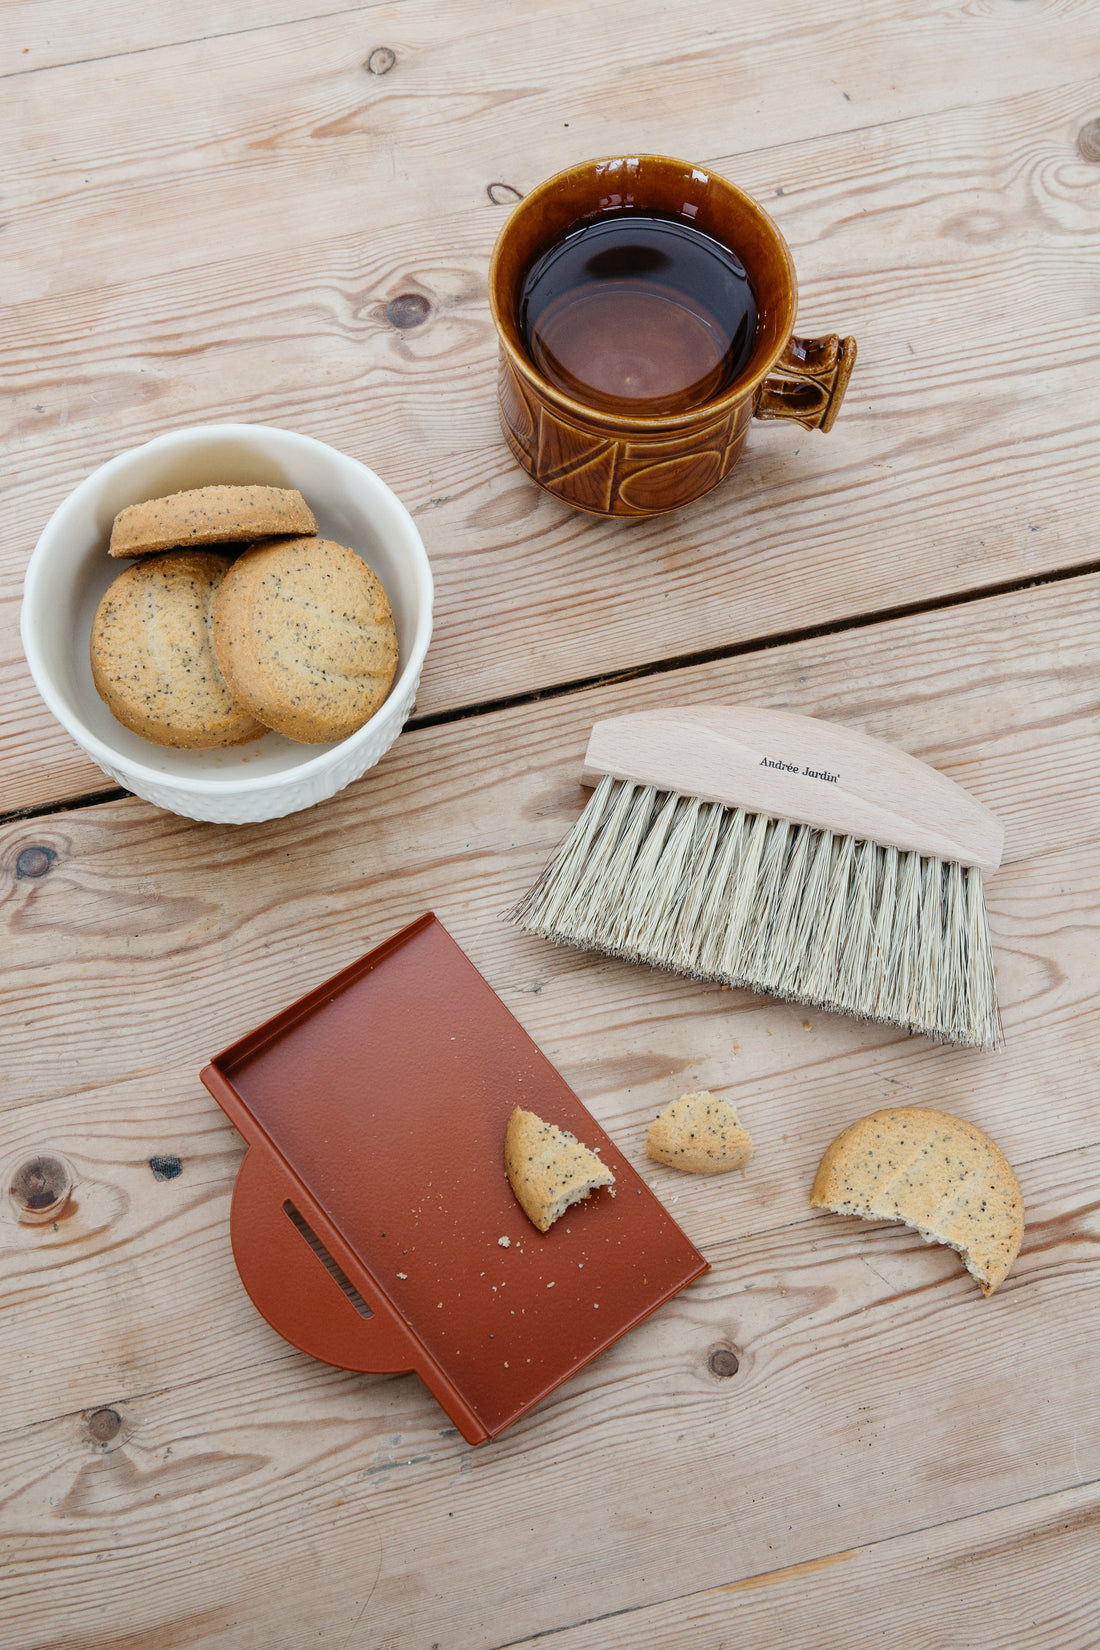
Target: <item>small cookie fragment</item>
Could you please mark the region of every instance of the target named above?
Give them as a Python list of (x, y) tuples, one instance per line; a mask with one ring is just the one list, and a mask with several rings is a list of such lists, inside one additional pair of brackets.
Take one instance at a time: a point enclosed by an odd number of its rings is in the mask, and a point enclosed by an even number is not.
[(314, 535), (318, 527), (312, 512), (298, 490), (255, 485), (236, 486), (214, 485), (141, 502), (121, 510), (114, 520), (108, 554), (114, 557), (133, 557), (184, 546), (244, 542), (263, 537)]
[(539, 1231), (545, 1233), (567, 1208), (585, 1198), (596, 1188), (614, 1185), (614, 1174), (572, 1134), (516, 1106), (508, 1123), (505, 1140), (505, 1168), (513, 1191), (525, 1213)]
[(120, 572), (101, 599), (93, 621), (90, 645), (91, 670), (97, 691), (119, 723), (159, 746), (190, 749), (232, 746), (262, 736), (267, 730), (233, 698), (218, 668), (211, 640), (211, 615), (216, 594), (229, 568), (228, 558), (207, 551), (179, 551), (143, 560)]
[(366, 562), (349, 548), (316, 537), (254, 544), (238, 557), (221, 587), (214, 612), (213, 639), (219, 666), (234, 696), (262, 723), (294, 741), (325, 744), (346, 738), (369, 720), (386, 699), (397, 668), (396, 629), (386, 592)]
[(742, 1167), (750, 1160), (754, 1149), (750, 1134), (739, 1124), (735, 1106), (706, 1090), (683, 1095), (669, 1105), (649, 1127), (646, 1142), (646, 1156), (657, 1162), (693, 1173), (718, 1173)]
[(987, 1297), (1001, 1284), (1018, 1252), (1024, 1229), (1024, 1201), (1018, 1179), (996, 1144), (976, 1126), (945, 1113), (923, 1107), (901, 1107), (876, 1112), (849, 1125), (828, 1147), (820, 1162), (811, 1193), (811, 1206), (862, 1218), (905, 1222), (929, 1242), (939, 1242), (957, 1250)]

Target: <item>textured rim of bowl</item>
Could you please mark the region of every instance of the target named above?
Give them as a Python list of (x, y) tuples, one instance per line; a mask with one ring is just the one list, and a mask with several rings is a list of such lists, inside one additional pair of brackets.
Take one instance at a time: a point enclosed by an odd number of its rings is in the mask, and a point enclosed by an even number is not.
[[(422, 538), (406, 507), (381, 478), (361, 462), (312, 437), (266, 425), (231, 423), (192, 426), (162, 435), (128, 449), (99, 466), (72, 490), (53, 512), (32, 550), (24, 578), (20, 625), (21, 642), (37, 691), (56, 720), (95, 762), (123, 784), (122, 775), (132, 775), (137, 782), (168, 790), (215, 797), (233, 792), (259, 796), (326, 771), (337, 752), (344, 754), (394, 718), (402, 697), (396, 681), (388, 699), (361, 729), (293, 768), (265, 775), (206, 778), (201, 775), (182, 777), (139, 763), (107, 746), (61, 703), (50, 684), (31, 630), (34, 611), (46, 595), (44, 557), (39, 553), (43, 543), (64, 526), (67, 515), (95, 490), (105, 475), (123, 467), (141, 453), (196, 444), (220, 437), (237, 439), (269, 435), (314, 449), (361, 473), (368, 488), (389, 499), (410, 531), (413, 560), (421, 602), (413, 643), (399, 671), (402, 679), (412, 681), (414, 693), (432, 633), (434, 581)], [(395, 740), (406, 719), (402, 716), (393, 732)]]

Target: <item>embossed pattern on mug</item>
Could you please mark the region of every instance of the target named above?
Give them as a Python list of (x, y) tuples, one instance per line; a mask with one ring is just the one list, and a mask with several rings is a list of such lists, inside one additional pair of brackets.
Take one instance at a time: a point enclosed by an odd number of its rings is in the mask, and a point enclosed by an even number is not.
[(575, 507), (600, 515), (655, 515), (695, 500), (718, 484), (738, 460), (752, 416), (751, 402), (747, 399), (703, 425), (686, 430), (659, 430), (625, 439), (613, 437), (595, 424), (587, 428), (547, 409), (527, 392), (503, 357), (499, 368), (499, 403), (503, 432), (515, 459), (548, 491)]

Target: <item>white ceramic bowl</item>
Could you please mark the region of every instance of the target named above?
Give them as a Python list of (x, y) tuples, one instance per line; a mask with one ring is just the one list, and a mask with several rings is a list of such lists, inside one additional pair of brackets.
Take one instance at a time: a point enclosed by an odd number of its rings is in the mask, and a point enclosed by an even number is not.
[[(36, 686), (49, 709), (82, 749), (125, 789), (164, 809), (195, 819), (228, 823), (254, 822), (285, 815), (325, 800), (373, 766), (396, 739), (412, 707), (432, 627), (433, 579), (421, 537), (407, 510), (385, 484), (367, 467), (311, 437), (260, 425), (224, 424), (177, 430), (119, 455), (86, 477), (55, 511), (32, 553), (25, 578), (21, 622), (22, 643)], [(390, 695), (372, 719), (348, 738), (332, 745), (301, 745), (272, 733), (246, 745), (200, 752), (155, 746), (119, 724), (96, 693), (88, 657), (92, 619), (103, 592), (127, 563), (107, 557), (113, 516), (128, 504), (205, 485), (250, 483), (298, 488), (314, 511), (320, 535), (351, 547), (367, 561), (384, 585), (393, 610), (398, 638), (398, 670)]]

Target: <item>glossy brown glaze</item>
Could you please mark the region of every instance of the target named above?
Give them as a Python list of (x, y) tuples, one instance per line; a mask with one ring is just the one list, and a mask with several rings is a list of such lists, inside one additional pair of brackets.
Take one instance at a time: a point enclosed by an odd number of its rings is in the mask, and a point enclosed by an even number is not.
[[(851, 338), (794, 339), (797, 287), (791, 255), (779, 231), (761, 207), (725, 179), (685, 161), (645, 155), (603, 159), (580, 164), (540, 184), (517, 206), (497, 241), (489, 273), (490, 301), (500, 343), (499, 400), (504, 434), (517, 461), (542, 487), (576, 507), (601, 515), (648, 516), (679, 508), (710, 492), (737, 463), (752, 416), (793, 419), (805, 427), (827, 430), (835, 418), (856, 355)], [(595, 216), (640, 209), (679, 216), (735, 251), (745, 266), (758, 304), (757, 325), (751, 355), (733, 383), (711, 402), (683, 413), (631, 416), (587, 406), (547, 381), (529, 358), (520, 329), (518, 303), (525, 276), (535, 260), (572, 228)]]

